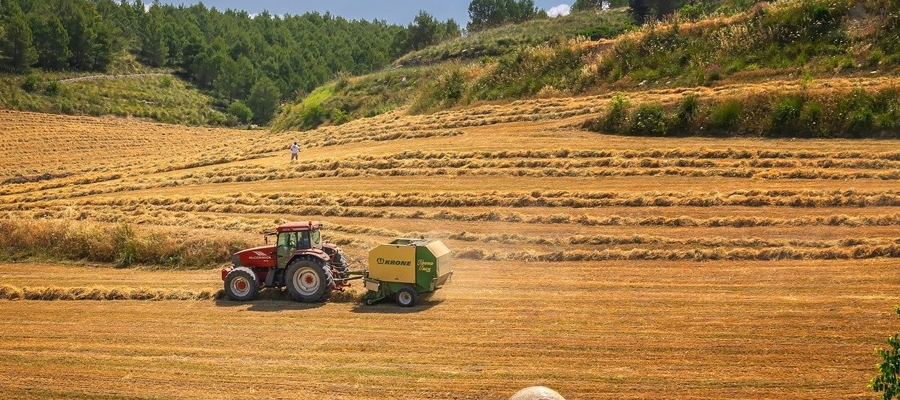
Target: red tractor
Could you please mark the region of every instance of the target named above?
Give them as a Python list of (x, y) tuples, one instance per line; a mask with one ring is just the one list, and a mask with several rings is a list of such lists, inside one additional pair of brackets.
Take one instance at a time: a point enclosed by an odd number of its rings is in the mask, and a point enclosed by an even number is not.
[[(264, 234), (266, 246), (252, 248), (235, 253), (232, 258), (232, 266), (221, 269), (225, 293), (231, 300), (244, 301), (256, 298), (261, 288), (282, 288), (286, 286), (291, 295), (295, 300), (303, 302), (316, 302), (325, 300), (333, 290), (342, 291), (351, 279), (347, 261), (341, 249), (334, 244), (324, 243), (321, 236), (322, 223), (312, 221), (288, 223), (278, 226), (275, 232)], [(276, 245), (268, 245), (268, 236), (276, 236)]]

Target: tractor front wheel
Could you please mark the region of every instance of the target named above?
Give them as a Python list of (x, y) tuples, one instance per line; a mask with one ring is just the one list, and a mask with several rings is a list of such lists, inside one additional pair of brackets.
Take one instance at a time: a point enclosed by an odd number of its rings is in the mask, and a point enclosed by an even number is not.
[(289, 292), (295, 300), (308, 303), (322, 301), (328, 297), (334, 288), (334, 283), (333, 276), (330, 270), (323, 261), (317, 259), (307, 258), (301, 258), (293, 261), (288, 265), (285, 277), (285, 282)]
[(235, 269), (228, 273), (224, 282), (224, 289), (228, 298), (234, 301), (247, 301), (255, 299), (259, 292), (259, 283), (255, 275), (245, 270), (239, 269)]
[(403, 307), (411, 307), (415, 305), (418, 299), (418, 294), (415, 288), (407, 286), (397, 291), (395, 295), (397, 304)]

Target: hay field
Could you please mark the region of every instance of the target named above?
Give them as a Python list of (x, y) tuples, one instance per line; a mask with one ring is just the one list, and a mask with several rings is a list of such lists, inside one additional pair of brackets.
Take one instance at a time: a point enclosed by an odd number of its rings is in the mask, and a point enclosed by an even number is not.
[[(606, 105), (601, 96), (581, 99), (539, 99), (414, 116), (395, 113), (310, 132), (279, 133), (179, 127), (121, 119), (68, 117), (1, 111), (0, 120), (0, 220), (13, 223), (67, 223), (73, 227), (122, 225), (174, 237), (219, 236), (261, 243), (261, 232), (280, 221), (318, 219), (328, 223), (327, 235), (360, 260), (370, 246), (399, 235), (442, 238), (455, 252), (454, 282), (414, 309), (401, 309), (390, 303), (366, 308), (345, 295), (325, 304), (307, 305), (281, 300), (276, 293), (246, 305), (209, 298), (222, 286), (217, 269), (175, 270), (150, 264), (129, 268), (42, 259), (0, 264), (0, 334), (0, 398), (165, 398), (504, 399), (526, 385), (546, 384), (571, 399), (874, 398), (866, 387), (878, 361), (873, 351), (896, 326), (891, 307), (899, 303), (900, 141), (627, 138), (594, 134), (575, 128)], [(287, 146), (296, 139), (304, 145), (299, 162), (290, 163)], [(660, 101), (681, 96), (675, 91), (633, 94)]]

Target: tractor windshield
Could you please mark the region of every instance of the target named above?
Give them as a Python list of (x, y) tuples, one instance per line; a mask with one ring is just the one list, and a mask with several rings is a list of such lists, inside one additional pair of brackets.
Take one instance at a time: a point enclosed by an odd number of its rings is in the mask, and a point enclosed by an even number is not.
[(312, 231), (288, 232), (278, 234), (278, 247), (292, 250), (297, 249), (307, 249), (311, 248), (322, 249), (320, 230), (314, 230)]

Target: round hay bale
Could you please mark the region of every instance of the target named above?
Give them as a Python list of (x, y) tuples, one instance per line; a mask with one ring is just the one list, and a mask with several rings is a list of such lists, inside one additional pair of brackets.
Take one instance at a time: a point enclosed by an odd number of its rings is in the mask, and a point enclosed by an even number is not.
[(560, 394), (553, 390), (542, 386), (533, 386), (520, 390), (508, 400), (566, 400)]

